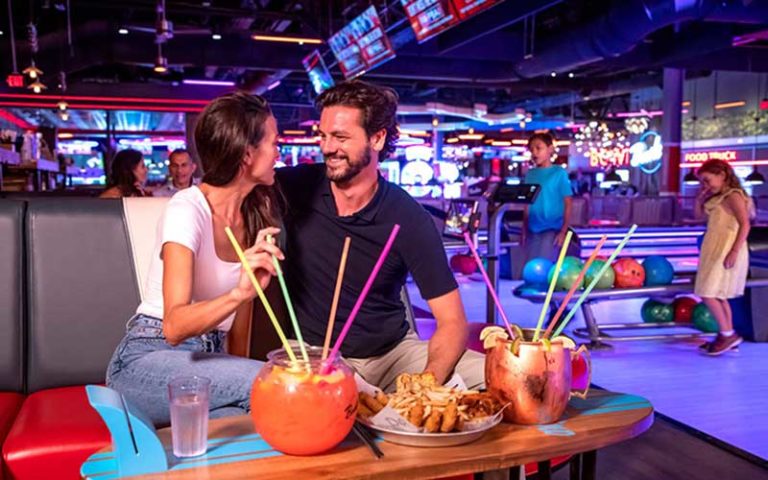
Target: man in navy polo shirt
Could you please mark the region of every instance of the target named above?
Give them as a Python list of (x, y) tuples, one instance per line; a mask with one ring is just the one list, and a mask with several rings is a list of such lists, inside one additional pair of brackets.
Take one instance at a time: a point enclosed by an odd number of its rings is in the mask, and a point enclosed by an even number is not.
[[(305, 341), (314, 345), (323, 345), (344, 239), (351, 236), (351, 244), (334, 327), (333, 342), (337, 338), (371, 271), (394, 225), (401, 225), (399, 234), (341, 348), (342, 355), (368, 382), (391, 391), (398, 374), (432, 372), (442, 384), (455, 370), (470, 388), (478, 388), (484, 385), (484, 355), (466, 350), (467, 322), (457, 284), (447, 263), (441, 237), (428, 213), (402, 188), (383, 179), (378, 172), (378, 162), (394, 151), (398, 136), (396, 116), (398, 96), (393, 90), (351, 80), (331, 88), (319, 96), (316, 103), (321, 112), (319, 131), (325, 163), (278, 169), (277, 178), (287, 201), (285, 222), (286, 250), (286, 278)], [(436, 331), (428, 342), (421, 341), (409, 328), (399, 293), (410, 272), (437, 321)]]

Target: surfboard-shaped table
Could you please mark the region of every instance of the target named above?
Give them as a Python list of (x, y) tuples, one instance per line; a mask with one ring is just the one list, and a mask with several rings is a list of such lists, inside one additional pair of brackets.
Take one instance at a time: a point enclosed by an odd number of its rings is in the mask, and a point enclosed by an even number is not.
[[(209, 427), (209, 445), (207, 454), (196, 458), (176, 459), (171, 452), (171, 433), (169, 428), (156, 432), (167, 457), (167, 470), (142, 475), (140, 479), (195, 479), (208, 478), (220, 480), (250, 478), (262, 480), (302, 477), (316, 479), (389, 479), (398, 480), (441, 477), (506, 468), (513, 468), (533, 462), (545, 462), (550, 458), (575, 454), (581, 479), (594, 478), (595, 451), (603, 447), (636, 437), (650, 428), (653, 422), (653, 407), (647, 400), (638, 396), (597, 390), (593, 390), (586, 400), (572, 399), (563, 419), (551, 425), (523, 426), (501, 423), (475, 442), (461, 446), (438, 448), (418, 448), (377, 441), (385, 456), (377, 460), (368, 448), (354, 437), (349, 438), (333, 451), (322, 455), (303, 457), (284, 455), (274, 450), (255, 433), (249, 415), (211, 420)], [(85, 479), (108, 480), (128, 477), (119, 475), (115, 453), (110, 450), (94, 454), (82, 465), (81, 473)]]

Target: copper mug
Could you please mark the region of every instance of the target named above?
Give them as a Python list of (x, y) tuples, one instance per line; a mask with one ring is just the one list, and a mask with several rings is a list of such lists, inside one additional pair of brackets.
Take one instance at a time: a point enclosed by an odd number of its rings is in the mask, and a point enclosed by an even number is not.
[[(569, 399), (573, 397), (586, 398), (591, 380), (591, 359), (584, 344), (575, 350), (565, 347), (561, 342), (553, 342), (548, 348), (540, 342), (521, 341), (517, 354), (512, 352), (512, 341), (497, 338), (494, 346), (486, 351), (485, 366), (486, 388), (496, 399), (507, 406), (504, 411), (504, 419), (508, 422), (518, 424), (547, 424), (557, 422), (565, 412)], [(577, 361), (581, 356), (585, 358), (589, 377), (586, 388), (582, 391), (572, 389), (572, 362)], [(526, 338), (530, 338), (532, 332), (527, 332)]]

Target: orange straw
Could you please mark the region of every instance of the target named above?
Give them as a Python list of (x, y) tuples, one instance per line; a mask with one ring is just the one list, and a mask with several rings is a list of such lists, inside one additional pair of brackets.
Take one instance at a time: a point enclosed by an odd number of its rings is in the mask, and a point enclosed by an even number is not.
[(339, 267), (335, 289), (325, 338), (322, 355), (322, 361), (327, 358), (335, 320), (340, 292), (346, 264), (349, 247), (351, 242), (351, 238), (347, 236), (345, 239)]
[(603, 235), (600, 239), (595, 248), (588, 259), (585, 263), (577, 278), (564, 298), (559, 308), (545, 331), (542, 335), (542, 338), (546, 338), (550, 335), (552, 330), (561, 316), (578, 287), (582, 283), (587, 271), (599, 253), (607, 239), (607, 235)]
[(296, 364), (297, 358), (292, 350), (284, 333), (256, 278), (252, 268), (248, 262), (242, 249), (234, 235), (231, 229), (227, 225), (225, 232), (229, 239), (241, 263), (260, 299), (282, 343), (282, 345), (291, 360), (292, 364)]

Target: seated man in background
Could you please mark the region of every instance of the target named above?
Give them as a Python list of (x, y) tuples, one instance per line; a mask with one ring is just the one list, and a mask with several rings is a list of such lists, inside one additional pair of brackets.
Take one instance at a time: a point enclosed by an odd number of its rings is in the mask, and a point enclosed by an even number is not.
[(153, 196), (160, 197), (171, 197), (178, 191), (188, 188), (193, 185), (196, 185), (200, 182), (193, 176), (197, 167), (196, 163), (192, 160), (187, 150), (179, 148), (172, 151), (169, 156), (169, 177), (167, 183), (153, 192)]
[[(395, 150), (398, 134), (396, 118), (398, 96), (393, 90), (358, 81), (342, 83), (324, 92), (317, 100), (321, 115), (318, 132), (325, 163), (277, 169), (277, 179), (287, 200), (285, 224), (286, 278), (305, 341), (313, 345), (323, 345), (345, 236), (352, 237), (332, 338), (335, 343), (394, 225), (399, 224), (401, 229), (362, 307), (341, 347), (341, 353), (352, 367), (368, 382), (385, 390), (393, 391), (396, 377), (402, 373), (432, 372), (440, 384), (448, 380), (455, 370), (471, 389), (484, 386), (484, 355), (466, 350), (467, 322), (457, 284), (447, 262), (441, 236), (428, 213), (402, 188), (385, 180), (378, 172), (378, 163)], [(421, 341), (409, 327), (400, 293), (410, 272), (438, 322), (435, 332), (429, 342)]]

